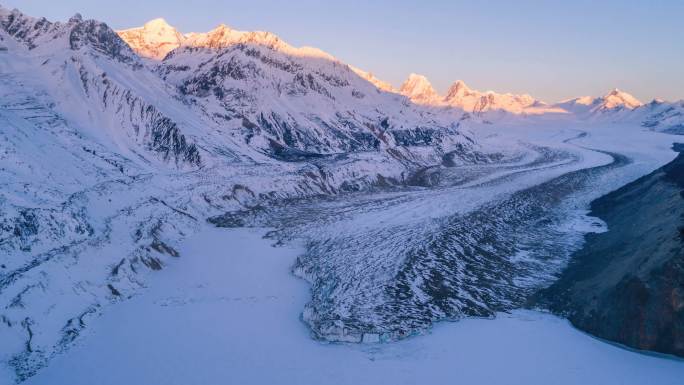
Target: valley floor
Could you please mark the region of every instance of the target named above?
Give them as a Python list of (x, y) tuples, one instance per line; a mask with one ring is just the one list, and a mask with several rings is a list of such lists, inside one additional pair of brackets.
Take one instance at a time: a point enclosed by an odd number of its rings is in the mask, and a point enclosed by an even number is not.
[(429, 334), (393, 343), (367, 344), (330, 344), (310, 339), (308, 327), (298, 319), (301, 310), (310, 297), (308, 284), (289, 273), (294, 260), (301, 251), (301, 245), (272, 247), (272, 241), (263, 239), (264, 229), (219, 229), (207, 227), (186, 242), (181, 251), (184, 262), (170, 266), (151, 280), (149, 289), (103, 315), (72, 350), (55, 358), (49, 366), (28, 380), (26, 384), (223, 384), (376, 384), (383, 383), (406, 384), (452, 383), (475, 384), (679, 384), (684, 376), (684, 361), (632, 352), (595, 339), (572, 328), (568, 322), (550, 315), (531, 311), (515, 311), (509, 314), (499, 314), (495, 320), (469, 319), (454, 323), (438, 323)]
[[(684, 377), (684, 361), (631, 352), (583, 335), (561, 319), (545, 314), (518, 310), (529, 291), (550, 282), (587, 231), (603, 230), (603, 225), (585, 215), (588, 202), (674, 159), (671, 144), (677, 138), (625, 125), (582, 126), (558, 122), (478, 127), (478, 136), (489, 148), (517, 146), (520, 155), (507, 162), (439, 169), (440, 182), (427, 188), (411, 187), (317, 199), (294, 200), (248, 212), (245, 218), (227, 217), (254, 229), (220, 229), (192, 220), (202, 230), (177, 243), (180, 258), (168, 259), (161, 271), (152, 273), (128, 299), (115, 298), (90, 318), (80, 319), (79, 337), (48, 352), (48, 360), (32, 365), (28, 374), (20, 372), (22, 361), (0, 365), (0, 385), (25, 374), (26, 384), (231, 384), (401, 383), (532, 384), (631, 383), (676, 384)], [(40, 296), (53, 302), (34, 318), (49, 316), (71, 296), (89, 300), (90, 292), (76, 293), (67, 285)], [(87, 282), (95, 268), (86, 265), (76, 272), (56, 266), (56, 271)], [(104, 245), (115, 256), (128, 238), (111, 236)], [(389, 343), (335, 344), (320, 340), (376, 340), (400, 340)], [(8, 356), (25, 345), (18, 337), (0, 350)], [(129, 234), (131, 218), (111, 225), (122, 234)], [(140, 207), (130, 210), (131, 217), (143, 220)], [(52, 329), (36, 329), (36, 336), (51, 336)], [(180, 226), (176, 217), (168, 217), (164, 223)], [(277, 229), (264, 241), (265, 227)], [(496, 314), (494, 320), (470, 317)], [(437, 322), (449, 319), (462, 319), (457, 323)], [(63, 333), (62, 324), (56, 322), (54, 329)], [(131, 197), (125, 190), (116, 197)], [(92, 263), (103, 264), (95, 258), (87, 258)], [(88, 255), (103, 256), (101, 250)]]

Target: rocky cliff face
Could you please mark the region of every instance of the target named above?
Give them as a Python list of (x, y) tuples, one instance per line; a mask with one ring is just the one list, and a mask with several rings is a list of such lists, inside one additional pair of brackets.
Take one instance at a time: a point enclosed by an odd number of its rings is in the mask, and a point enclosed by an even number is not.
[[(573, 261), (555, 284), (540, 293), (536, 300), (548, 306), (553, 312), (568, 317), (575, 326), (599, 337), (637, 348), (684, 356), (684, 153), (680, 154), (674, 161), (660, 169), (593, 202), (592, 213), (608, 223), (609, 232), (587, 235), (585, 247), (575, 255)], [(684, 146), (680, 145), (674, 149), (684, 151)]]

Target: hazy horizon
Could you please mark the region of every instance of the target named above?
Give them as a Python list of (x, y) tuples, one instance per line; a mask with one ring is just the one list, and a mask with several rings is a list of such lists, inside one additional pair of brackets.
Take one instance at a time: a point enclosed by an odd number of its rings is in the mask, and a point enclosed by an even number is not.
[(107, 3), (78, 0), (0, 0), (2, 6), (19, 9), (32, 16), (43, 16), (54, 21), (65, 20), (75, 13), (106, 22), (114, 29), (137, 27), (154, 18), (162, 17), (182, 32), (205, 32), (223, 23), (240, 30), (263, 30), (273, 32), (292, 45), (317, 47), (345, 62), (370, 72), (398, 87), (411, 72), (425, 75), (442, 95), (453, 81), (460, 79), (474, 89), (500, 92), (525, 93), (549, 102), (587, 95), (600, 96), (617, 87), (646, 102), (656, 97), (671, 100), (684, 99), (684, 74), (680, 65), (684, 60), (684, 50), (678, 49), (676, 37), (684, 35), (684, 26), (676, 17), (684, 13), (684, 3), (665, 1), (652, 5), (631, 1), (607, 1), (597, 5), (587, 1), (569, 3), (552, 1), (541, 4), (529, 1), (512, 3), (498, 1), (481, 4), (454, 2), (426, 1), (418, 5), (410, 2), (381, 0), (368, 4), (357, 1), (333, 3), (308, 0), (290, 4), (269, 0), (247, 2), (207, 0), (195, 1), (192, 7), (180, 1), (149, 1), (142, 3), (129, 0)]

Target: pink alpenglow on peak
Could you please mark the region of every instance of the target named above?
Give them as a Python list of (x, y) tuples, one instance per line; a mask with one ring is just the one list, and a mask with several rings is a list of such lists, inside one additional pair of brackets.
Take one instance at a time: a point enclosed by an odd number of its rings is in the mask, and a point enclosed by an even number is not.
[(630, 109), (634, 109), (643, 105), (643, 103), (630, 94), (622, 91), (616, 88), (602, 98), (603, 100), (600, 109), (611, 109), (619, 107), (624, 107)]
[(573, 113), (583, 115), (596, 115), (601, 116), (605, 113), (619, 112), (623, 110), (630, 111), (642, 106), (643, 103), (630, 94), (616, 88), (611, 91), (602, 97), (595, 97), (587, 96), (566, 100), (556, 104), (556, 107), (561, 108)]
[(183, 34), (169, 24), (162, 18), (149, 21), (142, 27), (118, 31), (117, 34), (141, 57), (158, 60), (163, 60), (169, 52), (182, 46), (221, 49), (230, 47), (239, 44), (251, 44), (264, 46), (293, 56), (321, 58), (332, 61), (337, 61), (334, 57), (319, 49), (311, 47), (294, 47), (288, 44), (271, 32), (261, 31), (242, 31), (234, 29), (225, 24), (221, 24), (209, 32), (203, 33), (192, 32)]
[(168, 53), (182, 44), (184, 40), (184, 36), (162, 18), (158, 18), (148, 22), (141, 27), (118, 31), (119, 36), (135, 51), (142, 57), (158, 60), (163, 59)]
[(503, 111), (515, 114), (536, 114), (543, 113), (547, 105), (526, 94), (521, 95), (511, 94), (499, 94), (492, 91), (482, 92), (469, 88), (461, 79), (452, 84), (444, 97), (438, 94), (424, 75), (411, 74), (401, 87), (400, 93), (408, 97), (414, 103), (439, 107), (454, 107), (464, 111), (479, 114), (491, 111)]
[(447, 101), (472, 95), (478, 93), (472, 91), (462, 80), (458, 80), (452, 84), (448, 90), (445, 98)]
[(480, 113), (488, 111), (501, 110), (517, 114), (524, 113), (526, 108), (539, 104), (538, 101), (529, 95), (499, 94), (492, 91), (482, 92), (470, 89), (462, 80), (458, 80), (450, 87), (444, 100), (448, 105), (460, 108), (468, 112)]
[(401, 86), (399, 92), (407, 97), (416, 104), (440, 105), (442, 101), (442, 98), (435, 90), (428, 79), (422, 75), (411, 73), (406, 81)]
[[(527, 94), (498, 93), (493, 91), (479, 91), (471, 88), (462, 80), (458, 80), (451, 85), (443, 97), (434, 88), (428, 78), (413, 72), (398, 90), (388, 83), (379, 79), (369, 72), (349, 65), (349, 69), (381, 91), (404, 95), (413, 103), (428, 107), (451, 108), (478, 115), (503, 112), (516, 115), (535, 115), (551, 113), (576, 114), (582, 115), (600, 113), (605, 111), (632, 110), (644, 104), (631, 95), (616, 88), (601, 98), (588, 96), (568, 100), (552, 105), (547, 104)], [(148, 22), (141, 27), (118, 31), (118, 35), (141, 57), (156, 60), (162, 60), (173, 50), (184, 47), (203, 48), (213, 50), (221, 50), (240, 44), (263, 46), (286, 55), (295, 57), (319, 59), (344, 64), (324, 51), (311, 47), (293, 47), (273, 33), (262, 31), (240, 31), (223, 24), (205, 33), (182, 33), (161, 18), (157, 18)]]

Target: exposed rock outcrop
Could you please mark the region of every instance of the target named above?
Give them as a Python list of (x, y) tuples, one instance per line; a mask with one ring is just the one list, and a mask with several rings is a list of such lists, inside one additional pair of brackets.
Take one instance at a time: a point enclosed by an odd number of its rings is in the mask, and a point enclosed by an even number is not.
[[(636, 348), (684, 356), (684, 153), (680, 153), (675, 160), (662, 168), (593, 202), (591, 213), (608, 223), (609, 232), (587, 235), (585, 244), (555, 284), (538, 294), (536, 301), (548, 306), (553, 312), (567, 317), (577, 327), (599, 337)], [(684, 146), (678, 145), (674, 149), (684, 152)]]

